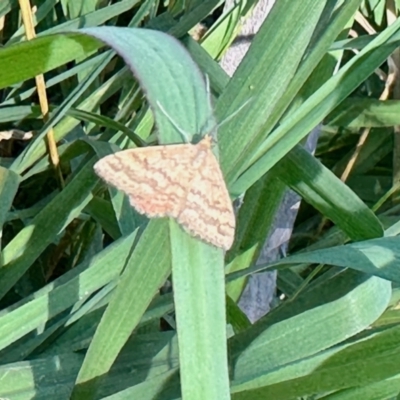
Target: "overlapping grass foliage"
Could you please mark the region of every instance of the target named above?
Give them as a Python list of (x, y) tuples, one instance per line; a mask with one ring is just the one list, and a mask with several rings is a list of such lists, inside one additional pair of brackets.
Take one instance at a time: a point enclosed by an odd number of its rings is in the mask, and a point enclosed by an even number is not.
[[(256, 1), (241, 2), (221, 15), (221, 0), (160, 2), (156, 0), (85, 1), (49, 0), (37, 3), (34, 23), (38, 38), (26, 42), (18, 1), (0, 2), (0, 17), (3, 23), (0, 53), (0, 131), (35, 131), (30, 141), (0, 141), (0, 222), (2, 230), (0, 280), (0, 397), (10, 399), (264, 399), (322, 398), (327, 399), (391, 399), (400, 393), (400, 329), (397, 312), (400, 255), (398, 194), (399, 180), (398, 126), (400, 122), (398, 84), (400, 29), (397, 2), (372, 0), (278, 0), (231, 80), (213, 58), (220, 56), (235, 34), (239, 17), (246, 15)], [(219, 128), (217, 153), (232, 199), (243, 195), (234, 246), (227, 254), (186, 235), (172, 220), (149, 220), (133, 211), (123, 194), (105, 186), (92, 172), (95, 160), (120, 148), (183, 141), (170, 119), (196, 139), (216, 125), (203, 75), (209, 78), (217, 122), (236, 114)], [(273, 265), (254, 265), (286, 186), (298, 192), (304, 200), (294, 232), (290, 255)], [(265, 317), (251, 326), (235, 303), (248, 273), (277, 268), (280, 303)], [(42, 120), (33, 77), (44, 73), (50, 109), (49, 118)], [(303, 149), (301, 142), (318, 123), (322, 131), (315, 158)], [(198, 43), (188, 33), (201, 21), (215, 21)], [(55, 167), (49, 159), (48, 132), (56, 138), (60, 164)], [(160, 289), (172, 274), (173, 294)], [(168, 115), (156, 107), (161, 102)]]

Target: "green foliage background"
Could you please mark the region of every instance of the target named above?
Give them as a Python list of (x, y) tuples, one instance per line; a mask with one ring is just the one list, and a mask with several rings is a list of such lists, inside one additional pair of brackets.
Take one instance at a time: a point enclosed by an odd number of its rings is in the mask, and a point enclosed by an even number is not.
[[(2, 229), (0, 280), (0, 397), (11, 399), (230, 399), (396, 399), (400, 391), (400, 335), (397, 311), (400, 254), (398, 193), (399, 159), (398, 130), (400, 104), (395, 82), (391, 100), (378, 100), (386, 84), (377, 78), (397, 65), (400, 21), (396, 17), (400, 4), (387, 0), (278, 0), (231, 80), (217, 63), (255, 1), (242, 2), (213, 19), (205, 36), (198, 43), (188, 33), (224, 3), (217, 0), (160, 2), (156, 0), (84, 1), (58, 0), (38, 1), (35, 24), (39, 38), (25, 42), (18, 1), (0, 1), (0, 16), (4, 22), (0, 52), (0, 130), (35, 130), (34, 139), (27, 144), (0, 142), (0, 222)], [(95, 160), (118, 149), (148, 144), (181, 142), (181, 137), (165, 114), (156, 110), (160, 101), (176, 123), (195, 138), (215, 123), (203, 74), (208, 76), (218, 122), (247, 105), (219, 129), (217, 153), (232, 199), (244, 194), (234, 246), (227, 254), (186, 235), (172, 220), (148, 220), (132, 210), (123, 194), (106, 186), (92, 173)], [(290, 255), (271, 265), (254, 265), (286, 186), (294, 189), (304, 200), (292, 238)], [(252, 326), (236, 305), (248, 273), (277, 268), (280, 302), (269, 314)], [(61, 186), (49, 161), (44, 137), (52, 126), (57, 140), (65, 186)], [(41, 120), (33, 77), (44, 72), (52, 114), (46, 124)], [(339, 179), (355, 150), (362, 130), (371, 129), (346, 183)], [(322, 131), (315, 157), (306, 152), (300, 143), (320, 122)], [(174, 295), (159, 290), (172, 273)], [(361, 15), (375, 28), (377, 34), (366, 34)], [(160, 318), (168, 322), (170, 330), (160, 329)], [(350, 28), (359, 33), (359, 38), (349, 39)]]

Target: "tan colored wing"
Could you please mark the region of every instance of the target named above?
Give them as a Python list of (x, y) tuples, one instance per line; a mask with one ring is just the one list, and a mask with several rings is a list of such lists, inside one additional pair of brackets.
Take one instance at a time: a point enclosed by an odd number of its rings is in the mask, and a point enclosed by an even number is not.
[(127, 194), (131, 204), (137, 211), (150, 217), (159, 217), (168, 216), (176, 218), (185, 202), (188, 186), (194, 175), (192, 163), (197, 153), (196, 145), (190, 144), (150, 147), (126, 150), (102, 158), (95, 164), (94, 169), (97, 174), (108, 183)]
[(211, 150), (211, 138), (207, 136), (196, 145), (186, 144), (142, 148), (122, 151), (99, 160), (94, 166), (95, 172), (109, 184), (126, 193), (129, 197), (131, 205), (139, 212), (150, 217), (160, 217), (167, 216), (175, 218), (189, 233), (200, 238), (205, 241), (228, 251), (234, 241), (235, 219), (231, 201), (218, 163)]
[(215, 157), (210, 148), (210, 143), (207, 137), (197, 145), (198, 151), (197, 155), (192, 164), (196, 171), (191, 183), (186, 199), (186, 203), (177, 217), (177, 221), (190, 233), (201, 238), (205, 241), (223, 249), (228, 250), (232, 245), (234, 239), (235, 225), (235, 218), (231, 200), (219, 165)]

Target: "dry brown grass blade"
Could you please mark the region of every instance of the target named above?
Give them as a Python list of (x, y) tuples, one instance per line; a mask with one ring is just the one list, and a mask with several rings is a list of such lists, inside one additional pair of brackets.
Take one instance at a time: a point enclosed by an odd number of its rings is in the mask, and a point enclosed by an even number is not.
[(5, 17), (4, 14), (1, 18), (0, 16), (0, 39), (1, 41), (3, 37), (3, 33), (5, 21)]
[[(341, 181), (345, 182), (350, 174), (360, 153), (362, 148), (366, 141), (370, 132), (370, 128), (364, 128), (361, 134), (355, 150), (344, 171), (341, 176)], [(389, 73), (385, 85), (384, 91), (380, 94), (379, 100), (387, 100), (389, 97), (393, 87), (394, 82), (397, 80), (397, 73), (391, 71), (389, 66)]]
[[(397, 50), (388, 58), (388, 73), (386, 77), (385, 87), (378, 100), (388, 100), (392, 95), (392, 98), (400, 98), (395, 96), (400, 94), (399, 78), (400, 58), (399, 50)], [(361, 134), (355, 150), (344, 171), (341, 176), (341, 180), (345, 182), (350, 174), (360, 153), (362, 148), (366, 141), (370, 132), (370, 128), (364, 128)], [(363, 15), (359, 12), (357, 12), (356, 17), (357, 22), (363, 27), (368, 34), (375, 34), (376, 32)], [(395, 173), (400, 170), (400, 163), (397, 156), (396, 148), (400, 149), (400, 141), (398, 138), (400, 131), (400, 127), (394, 127), (395, 135), (395, 145), (394, 166), (397, 164), (399, 168), (395, 168)], [(388, 1), (387, 8), (387, 16), (388, 24), (393, 23), (396, 19), (396, 8), (394, 4), (390, 8), (391, 1)], [(397, 179), (394, 177), (394, 183), (400, 179), (400, 173), (397, 173)], [(399, 141), (397, 148), (396, 146), (396, 141)]]
[[(400, 85), (399, 81), (400, 59), (400, 52), (397, 48), (388, 59), (388, 71), (387, 75), (382, 69), (378, 69), (374, 72), (383, 80), (385, 80), (385, 87), (379, 98), (384, 101), (390, 98), (400, 98)], [(344, 183), (348, 178), (370, 133), (370, 128), (363, 128), (355, 150), (345, 168), (340, 178)], [(400, 182), (400, 153), (400, 126), (394, 126), (394, 152), (393, 165), (394, 169), (393, 182), (393, 186)], [(360, 11), (356, 13), (355, 19), (363, 28), (368, 34), (372, 35), (378, 33)], [(392, 24), (397, 19), (396, 8), (393, 0), (388, 0), (386, 12), (388, 24)], [(319, 235), (328, 220), (324, 217), (319, 225), (317, 231)], [(350, 36), (354, 37), (358, 36), (357, 32), (350, 30)]]
[[(22, 18), (25, 29), (27, 41), (36, 37), (33, 21), (32, 11), (29, 0), (19, 0)], [(64, 187), (64, 183), (60, 167), (59, 156), (53, 130), (52, 127), (47, 134), (47, 144), (51, 162), (57, 173), (61, 187)], [(49, 113), (49, 109), (44, 76), (41, 74), (35, 77), (40, 106), (44, 122), (48, 121)]]
[[(394, 136), (393, 159), (393, 186), (395, 187), (399, 185), (400, 181), (400, 126), (395, 124), (394, 129)], [(395, 72), (393, 81), (392, 94), (392, 99), (400, 99), (400, 78), (399, 80), (400, 72), (400, 50), (397, 48), (393, 53), (389, 64), (389, 68)], [(396, 4), (395, 4), (394, 0), (387, 0), (387, 16), (388, 24), (394, 23), (398, 17)]]

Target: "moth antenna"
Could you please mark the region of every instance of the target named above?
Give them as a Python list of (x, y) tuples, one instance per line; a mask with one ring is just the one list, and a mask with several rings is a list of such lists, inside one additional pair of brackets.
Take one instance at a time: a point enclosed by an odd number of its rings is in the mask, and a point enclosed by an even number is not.
[[(212, 101), (212, 96), (211, 91), (209, 78), (207, 74), (205, 74), (204, 77), (205, 81), (208, 104), (210, 110), (213, 110)], [(218, 127), (218, 123), (217, 125), (216, 121), (210, 129), (206, 128), (209, 122), (208, 120), (203, 127), (202, 131), (207, 130), (208, 134), (212, 137), (213, 141), (216, 142), (216, 131)]]
[(205, 80), (206, 90), (209, 106), (211, 110), (212, 108), (212, 98), (210, 84), (209, 78), (207, 74), (205, 74), (204, 78)]
[[(252, 100), (252, 98), (250, 98), (236, 110), (230, 115), (227, 117), (221, 122), (217, 124), (217, 123), (214, 124), (211, 129), (208, 129), (209, 133), (209, 134), (213, 139), (215, 143), (216, 141), (215, 132), (223, 125), (227, 122), (231, 120), (233, 118), (247, 106)], [(211, 105), (211, 101), (210, 99), (210, 103)]]
[(157, 103), (157, 104), (161, 111), (169, 121), (174, 127), (181, 135), (183, 139), (186, 143), (190, 143), (189, 136), (187, 135), (190, 135), (181, 128), (179, 126), (167, 112), (158, 100)]
[(236, 110), (217, 125), (217, 128), (221, 127), (223, 125), (229, 121), (234, 117), (241, 111), (251, 102), (253, 98), (252, 97), (247, 100)]
[[(211, 136), (215, 136), (215, 131), (223, 125), (229, 121), (245, 108), (252, 100), (252, 97), (247, 100), (236, 110), (222, 121), (219, 123), (214, 124), (210, 130), (209, 128), (210, 134)], [(207, 95), (210, 109), (212, 109), (212, 98), (209, 78), (207, 74), (204, 75), (205, 80)]]

